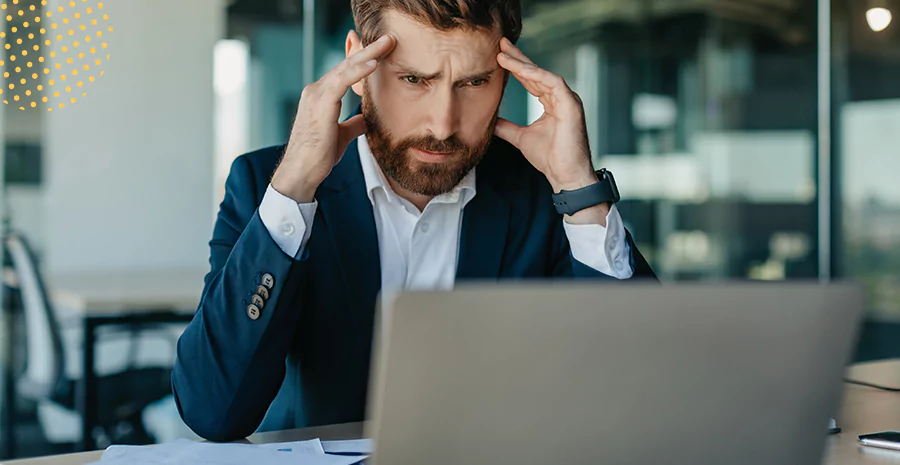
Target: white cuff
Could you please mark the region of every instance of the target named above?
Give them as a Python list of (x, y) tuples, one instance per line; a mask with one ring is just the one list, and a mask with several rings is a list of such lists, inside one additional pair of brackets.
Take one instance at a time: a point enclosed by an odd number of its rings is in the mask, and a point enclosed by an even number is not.
[(607, 226), (597, 225), (578, 225), (570, 224), (563, 219), (564, 229), (570, 244), (571, 253), (575, 259), (599, 272), (618, 279), (628, 279), (632, 277), (634, 272), (631, 262), (631, 250), (626, 240), (624, 224), (616, 206), (612, 205), (607, 216)]
[(270, 184), (267, 189), (262, 202), (259, 207), (260, 218), (274, 241), (284, 253), (291, 257), (299, 258), (302, 254), (310, 235), (318, 203), (300, 204), (278, 192)]

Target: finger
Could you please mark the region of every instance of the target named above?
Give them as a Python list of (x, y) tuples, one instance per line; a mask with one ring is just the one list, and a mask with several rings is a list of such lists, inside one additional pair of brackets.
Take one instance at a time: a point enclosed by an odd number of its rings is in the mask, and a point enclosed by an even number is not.
[(498, 56), (498, 63), (505, 69), (513, 74), (519, 82), (523, 84), (530, 93), (537, 96), (545, 92), (546, 90), (538, 87), (540, 83), (527, 75), (531, 68), (536, 68), (536, 65), (528, 64), (516, 59), (509, 55), (501, 52)]
[(365, 62), (374, 59), (379, 60), (392, 51), (396, 45), (396, 40), (391, 34), (385, 34), (375, 41), (371, 43), (358, 52), (348, 57), (345, 61)]
[(564, 79), (560, 76), (537, 66), (532, 63), (528, 63), (506, 53), (501, 53), (500, 56), (509, 67), (500, 62), (501, 66), (511, 71), (521, 74), (526, 78), (541, 86), (545, 87), (549, 90), (563, 90), (570, 91)]
[(329, 97), (340, 99), (346, 93), (347, 89), (369, 75), (377, 69), (378, 61), (390, 53), (396, 45), (396, 39), (389, 35), (385, 35), (362, 50), (349, 57), (323, 77), (320, 81), (324, 90), (329, 93)]
[(524, 128), (503, 118), (499, 118), (495, 128), (495, 134), (499, 137), (507, 141), (517, 148), (521, 149), (519, 145), (521, 139), (521, 135)]
[(367, 126), (364, 117), (361, 115), (356, 115), (342, 123), (339, 124), (338, 141), (341, 151), (345, 150), (347, 145), (355, 139), (364, 134), (367, 130)]
[(581, 108), (578, 98), (562, 77), (534, 65), (528, 64), (506, 54), (501, 54), (499, 63), (505, 68), (511, 71), (518, 80), (523, 83), (527, 90), (538, 98), (543, 97), (542, 101), (552, 102), (554, 106), (559, 105), (563, 109), (574, 112)]
[(500, 43), (501, 51), (519, 60), (529, 64), (534, 64), (534, 62), (529, 58), (517, 47), (508, 39), (504, 37)]
[(531, 94), (538, 96), (554, 91), (551, 87), (545, 85), (540, 76), (542, 70), (535, 65), (526, 63), (502, 52), (498, 57), (498, 63), (505, 69), (511, 72), (526, 88)]

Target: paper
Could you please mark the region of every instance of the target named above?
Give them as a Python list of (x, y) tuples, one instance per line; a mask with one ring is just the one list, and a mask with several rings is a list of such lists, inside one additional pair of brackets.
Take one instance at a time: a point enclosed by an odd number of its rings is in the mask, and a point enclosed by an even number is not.
[(322, 441), (321, 445), (326, 453), (335, 454), (372, 454), (374, 451), (374, 441), (370, 439), (363, 439), (359, 440), (333, 441)]
[(140, 447), (130, 446), (113, 446), (106, 451), (97, 465), (241, 465), (249, 463), (263, 465), (351, 465), (366, 458), (361, 456), (348, 456), (326, 455), (319, 440), (258, 445), (252, 444), (224, 444), (202, 443), (184, 440), (155, 446)]
[(257, 444), (257, 447), (282, 451), (296, 452), (321, 455), (326, 453), (322, 443), (318, 438), (313, 440), (278, 443)]

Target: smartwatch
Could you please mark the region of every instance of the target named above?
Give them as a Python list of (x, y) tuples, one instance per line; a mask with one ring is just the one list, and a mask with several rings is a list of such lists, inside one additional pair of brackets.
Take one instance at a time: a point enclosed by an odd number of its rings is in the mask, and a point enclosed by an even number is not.
[(572, 215), (582, 210), (605, 203), (613, 204), (618, 202), (620, 198), (619, 192), (614, 178), (612, 173), (604, 168), (596, 172), (599, 182), (581, 189), (570, 191), (563, 190), (558, 193), (552, 194), (553, 202), (557, 212), (564, 215)]

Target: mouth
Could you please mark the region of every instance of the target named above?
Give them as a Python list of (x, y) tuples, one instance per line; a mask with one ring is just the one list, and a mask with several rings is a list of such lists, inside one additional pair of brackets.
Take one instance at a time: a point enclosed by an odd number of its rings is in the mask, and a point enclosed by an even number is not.
[(446, 152), (442, 153), (425, 151), (417, 148), (412, 148), (412, 152), (419, 160), (430, 163), (441, 163), (453, 157), (456, 154), (453, 152)]

